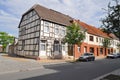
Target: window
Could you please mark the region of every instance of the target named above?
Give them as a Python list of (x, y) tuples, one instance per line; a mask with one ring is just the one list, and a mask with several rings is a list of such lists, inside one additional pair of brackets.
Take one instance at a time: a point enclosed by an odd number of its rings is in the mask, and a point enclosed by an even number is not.
[(100, 54), (103, 54), (103, 48), (100, 48)]
[(54, 44), (54, 51), (59, 51), (59, 44)]
[(38, 15), (35, 15), (35, 19), (38, 19), (39, 18)]
[(35, 37), (38, 37), (39, 36), (39, 32), (36, 32), (35, 35)]
[(55, 34), (59, 34), (59, 26), (57, 25), (55, 25)]
[(27, 34), (26, 33), (26, 28), (22, 28), (21, 31), (21, 35)]
[(45, 51), (46, 49), (46, 41), (44, 40), (41, 41), (41, 45), (40, 48), (41, 46), (41, 51)]
[(54, 51), (61, 51), (59, 43), (59, 41), (54, 41)]
[(99, 38), (99, 42), (102, 42), (102, 38)]
[(55, 28), (55, 34), (58, 34), (59, 33), (59, 29), (57, 28)]
[(96, 42), (98, 42), (98, 37), (96, 37)]
[(94, 41), (94, 37), (92, 36), (90, 36), (90, 41)]
[(104, 42), (104, 39), (102, 39), (102, 42)]
[(65, 30), (62, 30), (61, 33), (63, 35), (65, 35)]
[(48, 34), (49, 30), (49, 24), (50, 23), (46, 22), (44, 24), (44, 32), (47, 32)]
[(78, 47), (78, 52), (80, 52), (80, 47)]
[(94, 48), (92, 47), (90, 47), (90, 52), (93, 53), (94, 53)]
[(30, 17), (32, 16), (32, 12), (29, 13)]
[(35, 13), (37, 12), (33, 11), (33, 15), (37, 14)]
[(22, 50), (24, 50), (25, 44), (25, 40), (22, 40)]
[(84, 49), (84, 53), (87, 52), (87, 47), (85, 45)]
[(38, 29), (35, 30), (39, 30), (39, 26), (35, 27)]

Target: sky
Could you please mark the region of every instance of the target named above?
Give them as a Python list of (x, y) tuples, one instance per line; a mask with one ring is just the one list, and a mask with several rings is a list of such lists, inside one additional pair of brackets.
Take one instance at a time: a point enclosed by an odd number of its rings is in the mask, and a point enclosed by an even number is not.
[(23, 13), (24, 13), (34, 5), (37, 4), (39, 4), (43, 6), (60, 12), (70, 16), (76, 19), (80, 19), (79, 20), (84, 22), (88, 24), (96, 27), (100, 27), (101, 26), (101, 22), (100, 20), (105, 17), (106, 13), (102, 8), (107, 9), (107, 6), (109, 2), (114, 2), (111, 0), (0, 0), (0, 31), (3, 31), (8, 33), (16, 37), (18, 37), (18, 26)]

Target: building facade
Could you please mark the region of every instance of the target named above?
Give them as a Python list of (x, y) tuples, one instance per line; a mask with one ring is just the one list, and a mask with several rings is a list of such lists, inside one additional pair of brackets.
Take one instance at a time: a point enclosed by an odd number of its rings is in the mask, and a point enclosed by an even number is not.
[[(73, 56), (72, 49), (69, 48), (67, 43), (65, 43), (64, 44), (63, 39), (66, 34), (66, 27), (71, 25), (72, 21), (74, 21), (74, 19), (69, 16), (53, 10), (51, 9), (46, 8), (39, 5), (35, 5), (25, 13), (22, 16), (21, 20), (19, 24), (19, 34), (17, 51), (17, 55), (23, 56), (40, 59), (43, 58), (65, 58), (71, 56)], [(107, 34), (102, 32), (101, 30), (89, 25), (78, 20), (75, 20), (80, 26), (86, 30), (87, 30), (86, 34), (86, 38), (79, 48), (76, 44), (75, 47), (75, 58), (77, 58), (86, 52), (91, 52), (95, 54), (95, 56), (107, 55), (107, 54), (119, 50), (113, 50), (118, 48), (116, 48), (116, 44), (120, 42), (113, 37), (108, 36)], [(104, 39), (105, 38), (111, 38), (111, 44), (113, 40), (116, 43), (112, 45), (105, 52), (103, 45), (102, 47), (102, 42)]]
[(68, 51), (67, 46), (67, 42), (65, 45), (62, 41), (62, 40), (66, 34), (66, 26), (70, 25), (70, 20), (72, 20), (72, 18), (68, 16), (53, 10), (49, 9), (46, 8), (39, 5), (34, 5), (33, 7), (24, 14), (23, 15), (19, 25), (19, 35), (18, 46), (18, 50), (17, 55), (25, 56), (35, 58), (62, 58), (66, 56), (67, 56)]
[[(86, 35), (85, 33), (86, 37), (84, 41), (79, 48), (76, 44), (75, 50), (76, 48), (75, 53), (75, 57), (77, 58), (83, 54), (83, 53), (88, 52), (94, 53), (95, 56), (106, 56), (111, 53), (118, 53), (119, 52), (119, 48), (117, 46), (120, 42), (118, 38), (113, 34), (111, 34), (109, 35), (101, 31), (100, 29), (93, 26), (87, 24), (78, 20), (76, 20), (76, 21), (79, 25), (85, 29), (86, 29)], [(103, 46), (103, 42), (105, 38), (111, 39), (110, 40), (110, 46), (106, 48)]]

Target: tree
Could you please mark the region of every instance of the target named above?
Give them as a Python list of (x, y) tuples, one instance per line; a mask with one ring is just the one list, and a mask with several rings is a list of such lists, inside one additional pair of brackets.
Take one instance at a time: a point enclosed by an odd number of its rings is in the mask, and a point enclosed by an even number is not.
[(105, 9), (107, 12), (107, 16), (104, 16), (106, 17), (101, 20), (102, 22), (102, 27), (105, 33), (106, 31), (109, 35), (109, 33), (114, 33), (119, 39), (120, 41), (120, 5), (118, 0), (114, 0), (115, 3), (116, 1), (116, 4), (112, 6), (111, 7), (111, 3), (108, 4), (108, 9), (107, 10)]
[(74, 46), (75, 47), (74, 45), (77, 44), (77, 45), (81, 45), (82, 42), (85, 38), (85, 31), (82, 31), (80, 27), (77, 23), (73, 23), (72, 25), (67, 27), (67, 31), (64, 41), (68, 43), (68, 46), (69, 44), (72, 48), (73, 46), (73, 56), (75, 60)]
[(13, 43), (14, 39), (14, 37), (9, 35), (8, 33), (4, 32), (0, 32), (0, 44), (2, 45), (3, 49), (4, 52), (6, 47), (9, 43)]
[(105, 55), (106, 53), (106, 49), (111, 45), (110, 40), (109, 38), (104, 38), (104, 41), (102, 42), (103, 46), (105, 49)]

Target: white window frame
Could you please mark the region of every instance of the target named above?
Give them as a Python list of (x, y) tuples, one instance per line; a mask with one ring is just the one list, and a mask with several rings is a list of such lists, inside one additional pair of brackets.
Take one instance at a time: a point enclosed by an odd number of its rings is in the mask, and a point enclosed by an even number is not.
[(48, 22), (44, 22), (44, 32), (49, 33), (50, 31), (49, 23)]
[(77, 47), (78, 51), (79, 53), (81, 49), (80, 47)]
[(54, 30), (55, 34), (59, 34), (59, 25), (55, 25), (55, 29)]
[(41, 41), (40, 46), (40, 50), (42, 51), (46, 51), (46, 41)]
[(61, 31), (62, 36), (63, 35), (65, 35), (65, 30), (63, 28)]

